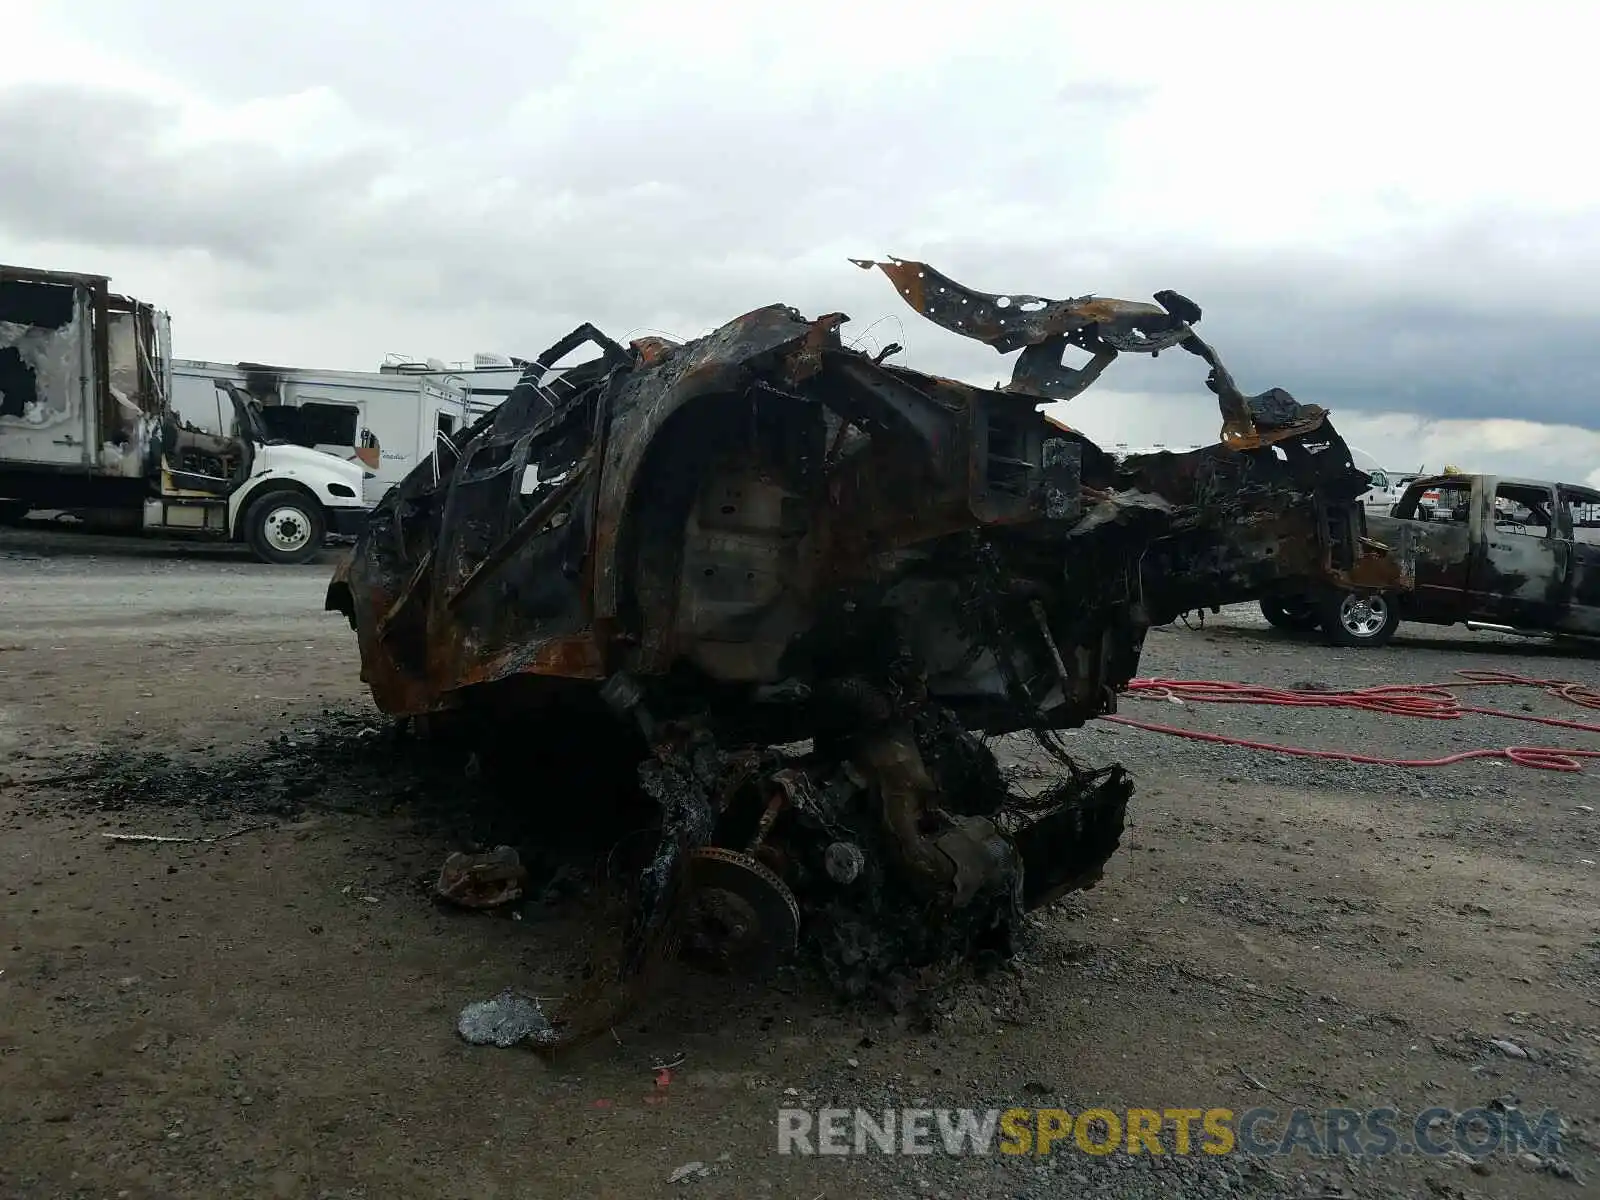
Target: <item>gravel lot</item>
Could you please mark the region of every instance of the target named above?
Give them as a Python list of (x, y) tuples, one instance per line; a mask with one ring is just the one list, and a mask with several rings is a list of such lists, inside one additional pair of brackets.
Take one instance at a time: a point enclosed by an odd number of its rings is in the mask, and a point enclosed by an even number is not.
[[(677, 970), (648, 1009), (555, 1066), (521, 1052), (467, 1047), (453, 1033), (460, 1007), (510, 986), (545, 995), (566, 985), (593, 922), (582, 892), (528, 901), (515, 915), (458, 915), (434, 907), (421, 885), (463, 834), (440, 816), (470, 805), (470, 781), (413, 770), (364, 696), (352, 634), (320, 601), (330, 565), (271, 569), (229, 551), (23, 532), (0, 537), (0, 1197), (451, 1197), (684, 1195), (701, 1197), (1582, 1196), (1600, 1176), (1600, 762), (1573, 776), (1492, 761), (1419, 771), (1290, 758), (1096, 723), (1066, 740), (1087, 761), (1124, 761), (1140, 781), (1128, 833), (1101, 886), (1039, 915), (1024, 954), (1006, 971), (958, 984), (932, 1015), (845, 1008), (801, 979), (766, 988)], [(1468, 1110), (1494, 1103), (1566, 1120), (1561, 1157), (1465, 1159), (1086, 1155), (1069, 1146), (1049, 1157), (779, 1157), (774, 1148), (779, 1106), (1315, 1109)], [(1150, 634), (1144, 675), (1334, 689), (1447, 680), (1461, 668), (1600, 684), (1600, 659), (1535, 642), (1408, 626), (1382, 651), (1339, 650), (1276, 632), (1244, 607)], [(1600, 749), (1600, 736), (1482, 718), (1427, 722), (1345, 711), (1177, 704), (1126, 697), (1122, 715), (1282, 744), (1419, 758), (1526, 742)], [(166, 788), (164, 804), (113, 800), (84, 764), (108, 764)], [(1533, 688), (1464, 694), (1518, 712), (1584, 718)], [(220, 842), (112, 844), (107, 830), (214, 836), (257, 826)], [(1026, 740), (1006, 739), (1001, 759), (1025, 779), (1052, 769)], [(527, 806), (583, 804), (583, 796), (544, 793), (531, 770)], [(663, 1087), (651, 1064), (685, 1055)]]

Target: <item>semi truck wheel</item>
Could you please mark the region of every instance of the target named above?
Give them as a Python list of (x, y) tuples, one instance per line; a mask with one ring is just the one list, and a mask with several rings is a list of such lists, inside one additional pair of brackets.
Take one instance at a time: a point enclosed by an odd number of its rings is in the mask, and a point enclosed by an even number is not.
[(1384, 645), (1391, 639), (1400, 622), (1399, 612), (1392, 599), (1382, 594), (1361, 595), (1353, 592), (1334, 593), (1319, 603), (1318, 610), (1324, 634), (1334, 645), (1350, 647), (1368, 647)]
[(1316, 630), (1320, 624), (1320, 617), (1314, 605), (1306, 597), (1269, 597), (1260, 600), (1260, 608), (1265, 619), (1274, 627), (1288, 631), (1306, 633)]
[(325, 535), (325, 522), (319, 503), (300, 492), (284, 490), (271, 492), (255, 500), (247, 511), (244, 524), (245, 539), (259, 559), (270, 564), (291, 565), (307, 562), (322, 548)]

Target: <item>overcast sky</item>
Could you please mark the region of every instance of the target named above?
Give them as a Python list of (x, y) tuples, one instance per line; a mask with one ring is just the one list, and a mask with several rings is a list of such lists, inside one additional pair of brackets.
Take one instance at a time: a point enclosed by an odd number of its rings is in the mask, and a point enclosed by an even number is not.
[[(0, 261), (111, 274), (115, 286), (170, 310), (179, 357), (372, 370), (387, 352), (460, 360), (482, 350), (531, 355), (584, 319), (622, 339), (648, 329), (689, 338), (762, 303), (848, 313), (862, 345), (903, 342), (906, 364), (987, 383), (1009, 376), (1009, 362), (904, 310), (885, 278), (849, 266), (849, 256), (922, 258), (979, 290), (1143, 298), (1172, 287), (1206, 310), (1200, 327), (1250, 392), (1276, 385), (1331, 409), (1346, 438), (1392, 468), (1458, 466), (1600, 481), (1600, 169), (1593, 164), (1595, 18), (1581, 4), (1283, 3), (1262, 4), (898, 3), (820, 0), (783, 10), (728, 1), (426, 4), (415, 0), (60, 0), (48, 6), (1, 0), (9, 12), (0, 96)], [(1220, 422), (1197, 359), (1123, 360), (1061, 415), (1104, 442), (1210, 442)]]

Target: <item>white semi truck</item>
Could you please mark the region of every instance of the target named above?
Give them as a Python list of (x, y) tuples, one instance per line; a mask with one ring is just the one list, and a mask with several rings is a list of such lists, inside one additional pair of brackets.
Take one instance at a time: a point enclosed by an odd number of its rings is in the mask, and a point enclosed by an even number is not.
[(446, 370), (424, 373), (364, 372), (178, 359), (173, 362), (172, 410), (185, 422), (215, 432), (231, 419), (221, 380), (256, 400), (266, 431), (290, 444), (327, 453), (364, 467), (364, 501), (369, 508), (420, 461), (433, 453), (442, 437), (448, 443), (492, 406), (472, 403), (464, 387)]
[(173, 409), (169, 315), (146, 303), (110, 292), (108, 277), (0, 265), (0, 519), (16, 522), (35, 510), (65, 511), (128, 530), (206, 536), (244, 542), (266, 563), (299, 563), (316, 555), (328, 533), (355, 535), (365, 523), (362, 464), (293, 444), (269, 431), (256, 398), (226, 378), (213, 382), (228, 409), (226, 427), (208, 432), (180, 419)]

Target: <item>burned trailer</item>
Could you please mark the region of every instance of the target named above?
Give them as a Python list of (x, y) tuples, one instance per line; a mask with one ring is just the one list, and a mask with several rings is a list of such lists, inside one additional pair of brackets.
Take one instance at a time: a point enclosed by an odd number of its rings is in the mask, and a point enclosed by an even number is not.
[[(590, 711), (595, 739), (628, 733), (659, 822), (617, 960), (559, 1015), (551, 1045), (599, 1031), (661, 959), (685, 945), (728, 961), (762, 961), (803, 941), (847, 992), (894, 985), (943, 960), (1009, 951), (1022, 913), (1096, 881), (1119, 841), (1133, 784), (1120, 766), (1087, 771), (1063, 754), (1051, 733), (1115, 710), (1117, 692), (1135, 674), (1146, 628), (1199, 604), (1251, 597), (1281, 575), (1370, 570), (1357, 522), (1366, 481), (1322, 412), (1278, 392), (1243, 398), (1192, 326), (1200, 310), (1172, 292), (1157, 305), (964, 295), (967, 316), (929, 297), (954, 284), (920, 263), (882, 264), (911, 304), (939, 323), (1023, 353), (1010, 386), (990, 390), (921, 373), (843, 345), (838, 312), (812, 320), (781, 304), (758, 309), (686, 344), (649, 337), (623, 346), (585, 325), (540, 355), (502, 406), (420, 465), (386, 496), (328, 587), (327, 608), (346, 614), (359, 639), (363, 679), (385, 713), (454, 723), (505, 746), (529, 745), (545, 715)], [(1192, 454), (1118, 460), (1036, 410), (1085, 388), (1117, 354), (1178, 346), (1204, 357), (1225, 418), (1223, 444)], [(1011, 794), (984, 736), (1033, 730), (1063, 761), (1060, 781), (1036, 797)], [(1060, 361), (1069, 343), (1094, 356), (1076, 372)], [(1029, 324), (1007, 328), (1014, 307)]]

